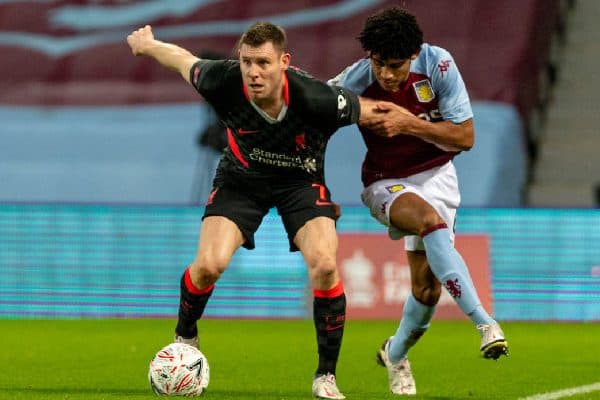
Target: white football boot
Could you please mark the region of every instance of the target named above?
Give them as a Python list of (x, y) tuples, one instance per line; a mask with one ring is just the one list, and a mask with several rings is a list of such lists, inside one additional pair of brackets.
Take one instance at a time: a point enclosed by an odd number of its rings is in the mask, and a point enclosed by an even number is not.
[(398, 395), (416, 395), (416, 384), (413, 377), (409, 361), (406, 357), (394, 363), (388, 357), (389, 347), (392, 337), (391, 337), (385, 341), (377, 354), (377, 360), (380, 365), (386, 367), (388, 372), (389, 388), (392, 393)]
[(480, 348), (481, 354), (484, 358), (497, 360), (502, 355), (508, 356), (508, 344), (500, 327), (496, 322), (492, 324), (486, 324), (478, 325), (477, 328), (481, 336), (481, 346)]
[(314, 397), (324, 399), (337, 399), (342, 400), (347, 398), (340, 392), (337, 386), (335, 376), (329, 373), (324, 375), (320, 375), (314, 378), (312, 386), (312, 393)]
[(176, 343), (181, 343), (190, 345), (196, 348), (197, 349), (199, 349), (199, 341), (198, 336), (196, 336), (192, 338), (185, 338), (181, 336), (176, 335), (174, 341)]

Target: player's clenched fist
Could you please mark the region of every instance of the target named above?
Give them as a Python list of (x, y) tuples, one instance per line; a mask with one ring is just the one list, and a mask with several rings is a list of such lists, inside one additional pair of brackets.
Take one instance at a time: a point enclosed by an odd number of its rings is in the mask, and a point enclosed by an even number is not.
[(150, 25), (147, 25), (142, 28), (136, 30), (130, 34), (127, 38), (127, 42), (135, 56), (144, 55), (146, 50), (149, 46), (154, 40), (154, 36)]

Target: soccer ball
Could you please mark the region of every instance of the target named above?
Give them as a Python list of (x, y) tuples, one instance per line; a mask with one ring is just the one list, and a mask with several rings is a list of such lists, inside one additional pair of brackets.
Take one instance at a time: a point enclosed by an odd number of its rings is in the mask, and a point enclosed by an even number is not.
[(159, 350), (150, 362), (148, 376), (149, 381), (153, 390), (157, 395), (166, 396), (198, 396), (206, 389), (209, 383), (209, 365), (205, 356), (196, 348), (190, 345), (181, 343), (172, 343)]

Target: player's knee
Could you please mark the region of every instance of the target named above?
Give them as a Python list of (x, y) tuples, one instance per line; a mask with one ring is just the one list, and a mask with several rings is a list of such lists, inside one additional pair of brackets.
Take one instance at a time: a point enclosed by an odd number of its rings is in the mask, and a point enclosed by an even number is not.
[(413, 295), (417, 301), (427, 306), (435, 306), (439, 301), (441, 294), (441, 285), (437, 282), (433, 284), (429, 284), (413, 288)]
[(310, 269), (316, 281), (323, 283), (333, 281), (337, 276), (337, 268), (334, 256), (323, 254), (313, 256), (308, 260)]
[(191, 274), (192, 280), (195, 284), (199, 284), (201, 288), (214, 283), (218, 280), (225, 269), (229, 260), (223, 258), (202, 256), (197, 258), (192, 265)]

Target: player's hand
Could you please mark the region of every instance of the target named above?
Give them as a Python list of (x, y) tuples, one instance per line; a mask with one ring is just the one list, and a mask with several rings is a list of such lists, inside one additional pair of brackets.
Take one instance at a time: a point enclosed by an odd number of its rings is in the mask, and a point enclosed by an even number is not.
[[(412, 125), (417, 117), (406, 109), (393, 103), (378, 101), (370, 104), (370, 109), (365, 110), (359, 121), (359, 125), (370, 130), (374, 133), (381, 136), (391, 137), (401, 134), (408, 134)], [(361, 111), (363, 109), (361, 102)]]
[(407, 115), (408, 116), (414, 117), (414, 115), (410, 111), (403, 107), (393, 103), (380, 101), (375, 104), (375, 109), (381, 112), (389, 112), (393, 113), (396, 112)]
[(154, 36), (150, 24), (143, 27), (132, 32), (127, 38), (127, 42), (131, 49), (133, 55), (138, 56), (145, 55), (147, 50), (154, 41)]

